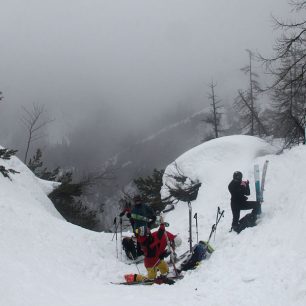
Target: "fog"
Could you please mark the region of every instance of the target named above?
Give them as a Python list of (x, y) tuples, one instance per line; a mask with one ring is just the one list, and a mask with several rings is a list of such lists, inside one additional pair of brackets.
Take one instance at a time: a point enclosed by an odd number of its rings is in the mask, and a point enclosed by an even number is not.
[(218, 84), (218, 96), (226, 102), (230, 102), (238, 89), (244, 87), (245, 79), (239, 69), (248, 63), (247, 49), (271, 55), (273, 43), (278, 34), (273, 31), (271, 16), (289, 16), (289, 7), (286, 0), (137, 0), (108, 1), (100, 0), (1, 0), (0, 37), (0, 89), (5, 99), (0, 105), (1, 145), (19, 140), (13, 134), (22, 129), (19, 119), (22, 112), (20, 106), (30, 106), (33, 102), (45, 105), (49, 114), (55, 121), (49, 125), (49, 141), (58, 142), (81, 125), (96, 124), (99, 119), (105, 123), (98, 125), (108, 136), (110, 142), (114, 139), (119, 140), (121, 135), (143, 131), (159, 124), (162, 114), (174, 112), (180, 107), (191, 112), (201, 109), (207, 104), (208, 85), (213, 78)]

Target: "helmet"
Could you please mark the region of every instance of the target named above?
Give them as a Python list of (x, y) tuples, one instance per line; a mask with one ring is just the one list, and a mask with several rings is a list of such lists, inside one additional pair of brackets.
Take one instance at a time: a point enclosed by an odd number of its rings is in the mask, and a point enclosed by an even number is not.
[(139, 204), (143, 201), (142, 200), (140, 195), (135, 195), (137, 196), (134, 196), (133, 200), (135, 204)]
[(239, 171), (235, 171), (233, 174), (233, 179), (237, 181), (241, 181), (242, 180), (242, 176), (243, 176), (241, 172)]
[(179, 247), (182, 243), (182, 238), (181, 240), (180, 236), (176, 235), (174, 239), (174, 241), (175, 247)]

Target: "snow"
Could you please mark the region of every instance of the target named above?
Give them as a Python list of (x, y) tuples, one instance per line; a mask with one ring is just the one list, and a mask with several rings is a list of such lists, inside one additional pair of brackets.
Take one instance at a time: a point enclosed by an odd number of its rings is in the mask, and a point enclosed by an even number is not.
[[(113, 234), (92, 232), (66, 222), (56, 211), (46, 194), (54, 188), (54, 183), (37, 179), (23, 163), (15, 157), (8, 161), (0, 160), (0, 165), (17, 170), (20, 174), (11, 175), (12, 181), (0, 176), (0, 306), (61, 306), (132, 305), (136, 306), (177, 305), (263, 305), (269, 306), (306, 305), (306, 249), (303, 236), (306, 230), (306, 195), (304, 195), (306, 176), (306, 146), (299, 146), (277, 155), (277, 148), (255, 137), (245, 136), (229, 136), (207, 142), (189, 151), (177, 158), (176, 163), (182, 171), (192, 179), (199, 179), (202, 183), (197, 200), (192, 203), (193, 213), (198, 212), (199, 238), (207, 241), (212, 225), (215, 221), (217, 206), (225, 210), (225, 215), (220, 222), (215, 237), (211, 241), (215, 251), (209, 260), (204, 261), (198, 269), (187, 273), (184, 279), (172, 286), (162, 285), (126, 287), (110, 284), (111, 281), (122, 281), (124, 273), (137, 273), (136, 265), (126, 265), (118, 242), (118, 259), (116, 252), (116, 239)], [(263, 205), (263, 215), (257, 227), (247, 229), (240, 234), (229, 232), (231, 221), (230, 198), (227, 186), (235, 170), (242, 171), (245, 179), (250, 179), (251, 192), (250, 201), (255, 197), (253, 173), (253, 165), (258, 162), (261, 168), (266, 159), (270, 160), (266, 180), (265, 201)], [(188, 209), (186, 203), (178, 203), (176, 209), (166, 214), (166, 221), (170, 222), (170, 231), (180, 234), (184, 242), (177, 252), (182, 252), (188, 248)], [(174, 172), (172, 163), (166, 168), (166, 173)], [(141, 263), (137, 265), (140, 271), (145, 271)], [(196, 241), (195, 227), (193, 227), (193, 237)], [(166, 184), (168, 179), (166, 174), (164, 178)]]

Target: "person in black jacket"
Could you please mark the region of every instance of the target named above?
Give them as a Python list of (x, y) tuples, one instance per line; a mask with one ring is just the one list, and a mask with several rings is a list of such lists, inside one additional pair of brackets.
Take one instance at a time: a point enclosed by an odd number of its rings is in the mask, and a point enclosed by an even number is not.
[(137, 229), (143, 226), (147, 227), (151, 229), (155, 222), (157, 217), (153, 209), (148, 205), (143, 202), (141, 197), (140, 195), (136, 195), (133, 199), (135, 205), (134, 206), (131, 211), (131, 215), (130, 220), (134, 232), (135, 234)]
[(232, 224), (232, 230), (237, 231), (239, 227), (240, 210), (247, 210), (252, 209), (252, 214), (257, 215), (261, 213), (261, 204), (256, 201), (248, 201), (247, 195), (248, 196), (250, 195), (249, 180), (243, 181), (242, 178), (243, 174), (239, 171), (235, 171), (233, 175), (233, 179), (228, 186), (229, 191), (231, 194), (231, 208), (233, 217)]

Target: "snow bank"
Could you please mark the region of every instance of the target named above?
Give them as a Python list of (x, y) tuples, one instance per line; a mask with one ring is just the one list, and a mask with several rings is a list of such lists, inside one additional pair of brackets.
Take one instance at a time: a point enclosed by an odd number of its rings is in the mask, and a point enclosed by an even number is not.
[[(212, 226), (215, 221), (217, 206), (225, 210), (225, 217), (219, 224), (215, 240), (211, 241), (216, 250), (210, 260), (204, 263), (196, 273), (190, 273), (189, 279), (185, 278), (183, 283), (193, 284), (193, 288), (197, 288), (196, 295), (201, 296), (206, 305), (306, 305), (306, 292), (304, 284), (306, 273), (306, 247), (302, 242), (306, 227), (306, 197), (303, 193), (306, 179), (306, 146), (301, 146), (285, 152), (281, 155), (275, 155), (278, 149), (255, 137), (243, 136), (229, 136), (205, 143), (179, 157), (176, 161), (179, 168), (188, 176), (193, 179), (199, 179), (202, 183), (197, 200), (192, 203), (193, 213), (198, 212), (200, 239), (207, 240)], [(251, 193), (250, 200), (255, 200), (253, 165), (257, 162), (261, 168), (266, 159), (270, 160), (266, 180), (265, 201), (260, 225), (246, 230), (239, 235), (233, 232), (229, 233), (231, 224), (230, 195), (227, 188), (234, 171), (239, 170), (244, 174), (244, 178), (250, 180)], [(188, 209), (186, 203), (179, 203), (176, 210), (167, 219), (176, 230), (181, 230), (185, 240), (185, 248), (188, 248)], [(172, 163), (165, 171), (165, 183), (167, 183), (167, 173), (173, 173), (176, 167)], [(193, 293), (188, 303), (195, 303)], [(193, 237), (196, 241), (195, 227), (193, 227)], [(165, 186), (162, 194), (167, 195)]]
[[(213, 256), (194, 271), (188, 272), (184, 279), (173, 286), (121, 287), (110, 284), (111, 281), (122, 281), (122, 274), (144, 272), (143, 265), (126, 265), (122, 260), (120, 247), (118, 241), (116, 253), (116, 238), (112, 234), (92, 232), (68, 223), (61, 218), (46, 195), (52, 188), (53, 183), (39, 181), (16, 157), (9, 161), (0, 160), (1, 164), (21, 172), (12, 176), (12, 182), (0, 175), (0, 305), (11, 306), (73, 306), (120, 305), (148, 306), (165, 305), (169, 306), (192, 305), (246, 305), (271, 306), (306, 305), (306, 290), (304, 281), (306, 277), (306, 247), (302, 240), (306, 229), (306, 197), (303, 192), (306, 179), (306, 146), (297, 147), (280, 155), (275, 155), (276, 148), (257, 138), (245, 136), (232, 136), (222, 138), (205, 143), (183, 154), (175, 161), (185, 174), (202, 182), (197, 200), (192, 203), (193, 213), (198, 212), (199, 239), (207, 239), (212, 225), (215, 221), (216, 210), (218, 206), (225, 210), (225, 216), (219, 225), (215, 238), (211, 242), (215, 249)], [(263, 215), (258, 226), (246, 230), (239, 235), (229, 231), (231, 222), (230, 198), (227, 186), (234, 170), (241, 170), (245, 178), (250, 180), (251, 190), (250, 199), (254, 199), (253, 164), (258, 163), (262, 166), (266, 159), (270, 160), (266, 181), (265, 202), (263, 206)], [(170, 222), (169, 230), (175, 233), (179, 232), (184, 239), (184, 243), (178, 251), (182, 252), (188, 248), (188, 211), (186, 203), (179, 203), (174, 211), (166, 214), (166, 220)], [(166, 169), (166, 173), (173, 171), (173, 163)], [(195, 227), (192, 234), (195, 240)]]

